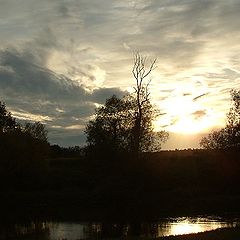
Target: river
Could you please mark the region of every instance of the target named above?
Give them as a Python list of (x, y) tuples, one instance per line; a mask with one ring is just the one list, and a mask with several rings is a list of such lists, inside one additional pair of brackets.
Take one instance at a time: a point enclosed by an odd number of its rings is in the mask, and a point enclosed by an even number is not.
[(214, 216), (199, 216), (197, 217), (180, 217), (159, 219), (159, 221), (153, 222), (116, 223), (100, 222), (71, 222), (43, 221), (35, 221), (22, 223), (2, 224), (0, 226), (0, 239), (16, 239), (18, 238), (32, 240), (68, 240), (91, 239), (112, 239), (126, 237), (140, 237), (155, 238), (164, 236), (177, 235), (201, 232), (218, 229), (219, 228), (233, 227), (240, 226), (240, 218), (225, 218)]

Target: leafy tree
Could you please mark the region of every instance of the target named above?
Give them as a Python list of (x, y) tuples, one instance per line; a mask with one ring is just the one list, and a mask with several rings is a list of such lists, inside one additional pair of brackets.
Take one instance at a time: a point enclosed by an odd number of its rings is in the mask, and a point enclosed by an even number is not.
[(226, 126), (222, 129), (218, 131), (214, 131), (207, 136), (202, 138), (200, 142), (200, 146), (206, 149), (221, 149), (236, 148), (240, 148), (240, 90), (232, 90), (231, 93), (232, 102), (232, 106), (229, 111), (227, 115), (227, 117)]
[(11, 130), (15, 130), (18, 126), (18, 125), (15, 120), (12, 116), (10, 112), (6, 109), (6, 104), (0, 101), (0, 133), (3, 133)]
[(87, 141), (90, 147), (98, 148), (102, 151), (104, 150), (108, 151), (113, 150), (115, 151), (127, 149), (129, 144), (129, 135), (131, 127), (131, 121), (129, 108), (132, 105), (124, 99), (117, 98), (114, 94), (111, 98), (107, 99), (105, 105), (97, 109), (95, 113), (95, 119), (89, 122), (86, 128), (85, 132), (87, 136)]

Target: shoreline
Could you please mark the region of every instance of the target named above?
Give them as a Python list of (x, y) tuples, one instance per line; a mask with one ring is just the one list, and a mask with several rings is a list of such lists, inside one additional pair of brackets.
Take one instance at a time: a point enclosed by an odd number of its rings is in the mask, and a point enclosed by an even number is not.
[(196, 233), (192, 234), (188, 234), (173, 236), (161, 237), (157, 239), (161, 240), (204, 240), (208, 240), (212, 239), (219, 240), (238, 240), (240, 237), (240, 227), (238, 226), (239, 227), (227, 228), (221, 228), (214, 230), (203, 232)]

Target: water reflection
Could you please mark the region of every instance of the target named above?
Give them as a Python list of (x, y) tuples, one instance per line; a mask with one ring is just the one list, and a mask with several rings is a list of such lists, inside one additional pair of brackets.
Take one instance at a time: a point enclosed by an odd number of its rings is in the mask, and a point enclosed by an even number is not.
[(169, 222), (160, 230), (159, 235), (160, 236), (178, 235), (194, 233), (202, 232), (206, 231), (215, 230), (219, 228), (231, 227), (235, 227), (237, 224), (237, 220), (233, 221), (223, 221), (222, 219), (206, 218), (177, 218), (173, 219), (169, 219)]
[(188, 221), (186, 221), (181, 223), (171, 224), (171, 225), (170, 229), (169, 234), (174, 235), (179, 235), (192, 233), (196, 233), (204, 231), (206, 231), (205, 226), (204, 227), (199, 224), (191, 223)]
[(165, 236), (186, 234), (214, 230), (218, 228), (240, 226), (240, 219), (225, 220), (218, 218), (207, 217), (209, 218), (198, 217), (200, 218), (175, 218), (161, 219), (160, 221), (152, 223), (121, 223), (116, 224), (110, 223), (79, 223), (75, 222), (71, 223), (67, 222), (33, 222), (26, 224), (19, 224), (0, 226), (0, 240), (11, 239), (16, 239), (19, 237), (26, 237), (30, 240), (36, 239), (47, 240), (54, 240), (65, 239), (69, 240), (84, 239), (98, 239), (105, 238), (112, 239), (122, 237), (144, 237), (155, 238)]

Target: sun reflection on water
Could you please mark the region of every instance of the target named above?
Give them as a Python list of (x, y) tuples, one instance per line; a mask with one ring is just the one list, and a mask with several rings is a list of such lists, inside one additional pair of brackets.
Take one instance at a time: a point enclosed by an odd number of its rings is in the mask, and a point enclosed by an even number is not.
[(168, 224), (168, 225), (161, 229), (159, 229), (159, 236), (163, 236), (163, 232), (165, 237), (166, 236), (175, 235), (180, 235), (187, 234), (203, 232), (213, 230), (224, 227), (230, 227), (228, 226), (230, 225), (225, 222), (209, 221), (209, 219), (205, 220), (201, 218), (201, 219), (182, 218)]
[(204, 230), (201, 225), (196, 224), (192, 224), (187, 221), (186, 222), (174, 224), (171, 225), (171, 232), (172, 234), (170, 235), (179, 235), (191, 233), (197, 233), (203, 231), (204, 231)]

